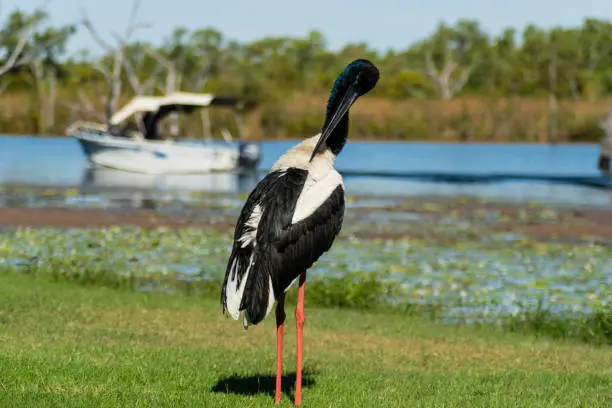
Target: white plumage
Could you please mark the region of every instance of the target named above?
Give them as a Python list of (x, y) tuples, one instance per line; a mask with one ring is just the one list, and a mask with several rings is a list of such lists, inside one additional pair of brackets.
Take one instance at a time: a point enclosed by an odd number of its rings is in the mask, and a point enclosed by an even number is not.
[(305, 219), (314, 213), (335, 190), (339, 186), (343, 186), (342, 176), (332, 168), (323, 178), (316, 180), (309, 176), (297, 201), (296, 208), (292, 220), (293, 224)]
[[(227, 301), (227, 309), (231, 317), (236, 320), (240, 318), (240, 306), (249, 274), (253, 261), (253, 254), (251, 254), (246, 272), (238, 286), (238, 280), (239, 274), (237, 272), (240, 268), (239, 259), (235, 257), (231, 269), (232, 274), (228, 280), (226, 285)], [(242, 248), (245, 248), (249, 245), (256, 245), (257, 228), (261, 219), (262, 210), (261, 206), (256, 205), (253, 210), (246, 224), (250, 229), (245, 232), (239, 239)], [(245, 329), (247, 324), (245, 317)]]
[(318, 155), (311, 161), (309, 161), (313, 151), (322, 134), (318, 134), (303, 141), (289, 150), (277, 160), (270, 171), (282, 171), (292, 167), (307, 170), (308, 176), (298, 199), (291, 223), (294, 224), (310, 216), (332, 193), (339, 185), (343, 186), (342, 176), (333, 168), (335, 157), (331, 151), (327, 150)]
[(244, 248), (251, 244), (256, 245), (257, 228), (261, 219), (262, 209), (260, 205), (255, 205), (255, 206), (246, 224), (251, 230), (248, 231), (239, 238), (239, 240), (241, 243), (241, 247)]
[(234, 276), (228, 280), (226, 287), (227, 299), (226, 307), (228, 312), (233, 319), (236, 320), (240, 317), (240, 305), (244, 291), (250, 267), (248, 267), (244, 278), (238, 286), (238, 274), (234, 272), (240, 269), (239, 259), (234, 259), (232, 264), (231, 271)]

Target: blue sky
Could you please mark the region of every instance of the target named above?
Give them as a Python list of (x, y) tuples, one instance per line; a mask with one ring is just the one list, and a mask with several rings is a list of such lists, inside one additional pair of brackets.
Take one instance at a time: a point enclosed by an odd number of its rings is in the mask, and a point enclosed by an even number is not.
[[(324, 32), (330, 48), (336, 49), (349, 42), (365, 41), (374, 47), (384, 51), (389, 48), (400, 49), (430, 33), (441, 20), (452, 23), (461, 18), (477, 19), (488, 32), (496, 33), (509, 26), (520, 29), (531, 22), (546, 27), (557, 25), (567, 26), (578, 25), (586, 16), (612, 20), (612, 0), (368, 0), (307, 0), (303, 1), (277, 0), (143, 0), (139, 15), (141, 21), (149, 23), (153, 26), (136, 37), (158, 43), (177, 26), (181, 25), (191, 29), (210, 26), (220, 29), (226, 37), (246, 41), (269, 35), (303, 35), (314, 28)], [(110, 40), (111, 30), (122, 31), (125, 27), (132, 2), (128, 0), (53, 0), (48, 7), (53, 23), (62, 24), (78, 21), (84, 9), (104, 37)], [(2, 5), (2, 21), (14, 9), (30, 10), (43, 3), (43, 0), (0, 0)], [(85, 48), (96, 54), (100, 50), (83, 29), (71, 42), (69, 47), (72, 52)]]

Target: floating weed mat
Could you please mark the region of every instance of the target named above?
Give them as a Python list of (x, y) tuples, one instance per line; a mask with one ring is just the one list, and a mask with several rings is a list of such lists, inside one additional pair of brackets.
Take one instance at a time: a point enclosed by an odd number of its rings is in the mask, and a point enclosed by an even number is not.
[(5, 269), (16, 269), (24, 273), (91, 284), (140, 290), (165, 290), (172, 291), (191, 286), (183, 282), (195, 282), (219, 277), (219, 270), (224, 270), (229, 243), (223, 243), (220, 235), (212, 233), (204, 234), (199, 230), (159, 228), (154, 230), (112, 227), (105, 229), (18, 229), (0, 234), (0, 264)]
[[(490, 235), (479, 239), (443, 246), (410, 239), (394, 240), (343, 238), (308, 272), (308, 303), (313, 305), (362, 309), (392, 309), (397, 312), (425, 314), (439, 321), (449, 323), (493, 323), (517, 331), (545, 332), (556, 337), (597, 338), (599, 342), (612, 341), (610, 302), (612, 278), (612, 247), (535, 242), (519, 236), (510, 241), (504, 235)], [(105, 229), (17, 229), (0, 232), (0, 271), (19, 272), (53, 279), (74, 281), (86, 285), (97, 285), (143, 291), (160, 291), (218, 297), (231, 246), (231, 235), (200, 229), (143, 229), (114, 227)], [(290, 299), (296, 296), (290, 291)]]

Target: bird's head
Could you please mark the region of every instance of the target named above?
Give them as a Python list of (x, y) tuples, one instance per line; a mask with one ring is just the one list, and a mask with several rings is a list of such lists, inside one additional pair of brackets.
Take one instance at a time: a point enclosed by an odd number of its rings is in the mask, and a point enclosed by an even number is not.
[(373, 63), (368, 60), (362, 59), (357, 59), (349, 64), (339, 76), (334, 84), (334, 88), (340, 92), (344, 90), (345, 94), (351, 87), (357, 94), (357, 96), (361, 96), (367, 93), (375, 87), (379, 79), (379, 70)]
[(310, 161), (321, 150), (330, 136), (344, 117), (347, 115), (350, 108), (359, 97), (367, 93), (374, 88), (379, 79), (379, 70), (373, 63), (365, 59), (357, 59), (346, 66), (346, 68), (339, 75), (334, 83), (328, 102), (327, 109), (327, 117), (321, 133), (321, 136), (313, 152)]

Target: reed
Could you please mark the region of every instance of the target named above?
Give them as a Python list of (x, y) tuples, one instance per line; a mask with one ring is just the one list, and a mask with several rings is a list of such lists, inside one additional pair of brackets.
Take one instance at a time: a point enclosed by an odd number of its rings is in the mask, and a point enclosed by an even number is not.
[[(361, 99), (352, 112), (351, 130), (353, 139), (374, 140), (494, 142), (520, 142), (543, 143), (555, 140), (559, 142), (598, 142), (603, 134), (598, 124), (610, 108), (610, 100), (586, 101), (563, 100), (559, 104), (558, 135), (549, 135), (549, 109), (547, 99), (521, 97), (505, 98), (474, 96), (465, 96), (451, 101), (429, 100), (397, 100), (372, 97)], [(323, 111), (326, 95), (295, 93), (284, 99), (272, 99), (266, 101), (245, 115), (245, 137), (249, 139), (272, 139), (301, 138), (319, 131), (323, 120)], [(68, 101), (78, 101), (76, 94), (67, 90), (60, 90), (58, 98), (55, 123), (51, 129), (39, 129), (36, 102), (32, 95), (25, 92), (4, 94), (0, 100), (0, 133), (17, 134), (63, 134), (67, 125), (73, 120), (94, 120), (95, 116), (78, 113)], [(227, 110), (211, 110), (214, 137), (219, 137), (220, 128), (227, 127), (237, 134), (233, 119)], [(201, 116), (197, 112), (185, 117), (182, 123), (183, 133), (197, 136), (203, 134)], [(125, 103), (130, 95), (123, 95), (120, 103)], [(103, 111), (98, 97), (97, 110)]]

